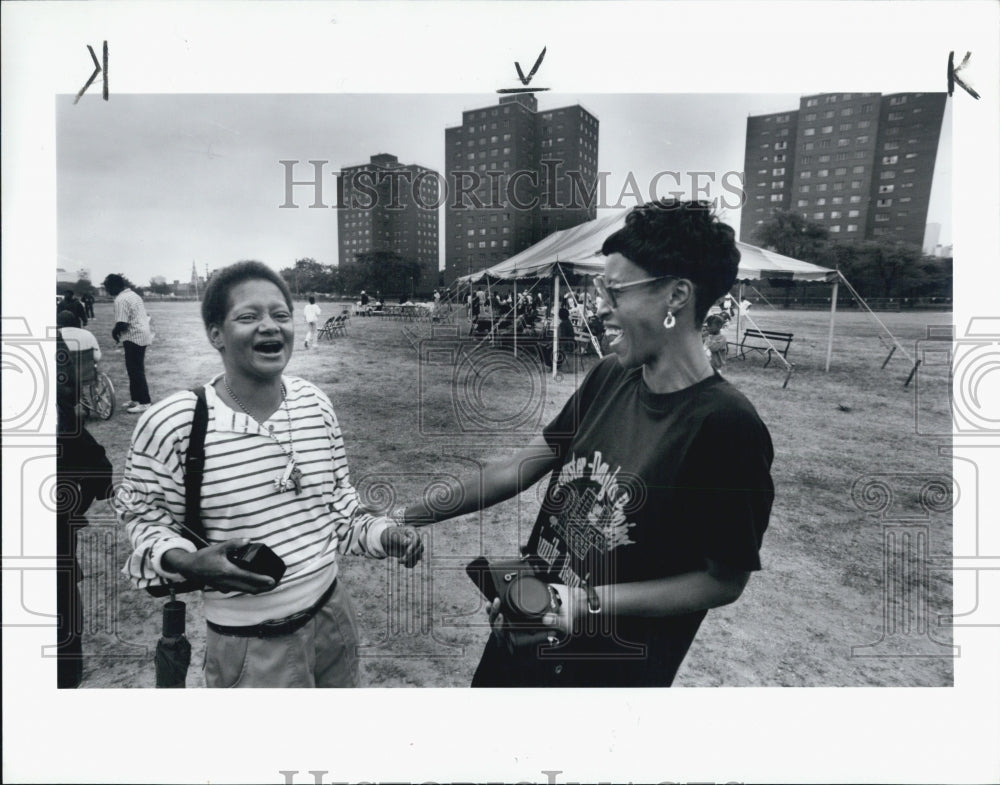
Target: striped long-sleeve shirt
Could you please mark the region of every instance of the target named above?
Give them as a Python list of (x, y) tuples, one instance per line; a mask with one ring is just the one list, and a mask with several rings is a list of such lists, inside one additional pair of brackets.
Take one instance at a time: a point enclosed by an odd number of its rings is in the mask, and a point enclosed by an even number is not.
[[(361, 511), (357, 492), (351, 484), (340, 428), (330, 400), (313, 385), (298, 378), (284, 377), (294, 450), (302, 473), (302, 493), (276, 491), (274, 481), (282, 476), (288, 461), (289, 419), (283, 406), (264, 424), (219, 402), (211, 383), (205, 386), (209, 415), (206, 437), (201, 516), (209, 543), (245, 536), (268, 545), (286, 562), (286, 573), (275, 589), (259, 595), (204, 590), (205, 618), (222, 625), (250, 625), (291, 615), (312, 605), (337, 575), (337, 552), (384, 558), (380, 535), (390, 522)], [(185, 512), (184, 468), (196, 400), (194, 394), (186, 390), (172, 395), (146, 411), (136, 426), (125, 468), (125, 479), (114, 501), (119, 519), (125, 526), (134, 550), (122, 571), (138, 589), (183, 578), (163, 568), (162, 554), (175, 547), (194, 552), (195, 546), (180, 534)], [(267, 434), (274, 433), (280, 445)]]

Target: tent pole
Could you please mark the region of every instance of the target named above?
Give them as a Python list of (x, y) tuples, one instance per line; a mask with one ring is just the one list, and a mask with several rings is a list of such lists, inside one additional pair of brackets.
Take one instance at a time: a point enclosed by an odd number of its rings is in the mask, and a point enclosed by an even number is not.
[(559, 275), (554, 275), (554, 288), (552, 310), (552, 327), (553, 331), (552, 356), (552, 378), (555, 379), (557, 374), (558, 336), (558, 313), (559, 291)]
[(495, 336), (494, 305), (489, 278), (487, 278), (488, 299), (490, 307), (490, 320), (491, 324), (490, 339), (490, 343), (495, 343)]
[(837, 277), (844, 282), (848, 290), (859, 304), (867, 311), (872, 318), (892, 340), (895, 345), (903, 354), (909, 362), (914, 363), (910, 376), (911, 379), (919, 361), (914, 360), (892, 333), (871, 309), (865, 301), (841, 272), (837, 270)]
[(839, 285), (839, 281), (834, 279), (833, 283), (828, 341), (825, 372), (829, 371), (832, 353), (832, 348), (834, 333), (834, 327)]
[(738, 346), (740, 339), (740, 333), (743, 313), (742, 315), (743, 308), (742, 304), (744, 300), (744, 282), (740, 281), (737, 309), (736, 342)]

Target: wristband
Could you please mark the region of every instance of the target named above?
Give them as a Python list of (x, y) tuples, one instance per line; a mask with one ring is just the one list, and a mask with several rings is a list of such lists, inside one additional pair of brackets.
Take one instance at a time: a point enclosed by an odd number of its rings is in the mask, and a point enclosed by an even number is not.
[(601, 610), (600, 600), (594, 588), (589, 583), (585, 582), (581, 585), (587, 595), (588, 612), (591, 614), (598, 614)]

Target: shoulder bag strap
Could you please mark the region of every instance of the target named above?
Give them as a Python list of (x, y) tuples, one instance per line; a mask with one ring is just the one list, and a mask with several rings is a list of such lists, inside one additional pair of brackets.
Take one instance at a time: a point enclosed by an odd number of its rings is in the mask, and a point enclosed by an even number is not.
[(188, 532), (196, 536), (200, 542), (194, 543), (200, 547), (204, 545), (204, 529), (201, 519), (201, 492), (205, 460), (205, 441), (208, 419), (208, 407), (204, 388), (199, 386), (191, 390), (196, 395), (196, 404), (185, 464), (185, 527)]
[[(204, 388), (200, 386), (191, 390), (196, 395), (196, 404), (185, 464), (185, 507), (184, 536), (200, 548), (206, 545), (204, 528), (201, 519), (201, 494), (205, 457), (204, 443), (207, 430), (208, 410)], [(152, 596), (159, 598), (204, 589), (204, 584), (194, 581), (184, 581), (179, 583), (164, 583), (147, 587), (146, 591)]]

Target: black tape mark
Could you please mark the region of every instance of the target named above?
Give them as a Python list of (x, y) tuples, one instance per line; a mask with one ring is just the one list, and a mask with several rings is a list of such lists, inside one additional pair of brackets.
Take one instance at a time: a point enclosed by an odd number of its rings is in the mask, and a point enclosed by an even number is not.
[(533, 88), (501, 88), (496, 90), (497, 93), (509, 94), (514, 93), (530, 93), (549, 90), (552, 88), (544, 87), (537, 87)]
[(954, 87), (956, 83), (970, 94), (974, 99), (978, 100), (980, 96), (974, 89), (963, 81), (957, 74), (966, 67), (971, 57), (971, 52), (967, 52), (962, 61), (957, 68), (954, 65), (954, 51), (949, 52), (947, 78), (948, 76), (948, 94), (950, 98), (953, 95)]
[(495, 91), (498, 93), (529, 93), (548, 90), (551, 88), (529, 87), (531, 81), (541, 64), (547, 51), (547, 47), (543, 47), (530, 72), (525, 76), (519, 63), (515, 60), (515, 67), (520, 81), (526, 87), (518, 88), (502, 88)]
[(99, 73), (103, 75), (103, 83), (102, 96), (105, 101), (109, 100), (108, 66), (109, 62), (109, 55), (107, 41), (103, 41), (103, 61), (99, 63), (93, 48), (89, 45), (86, 45), (94, 64), (94, 70), (90, 77), (85, 84), (77, 94), (73, 104), (75, 105), (95, 80)]

